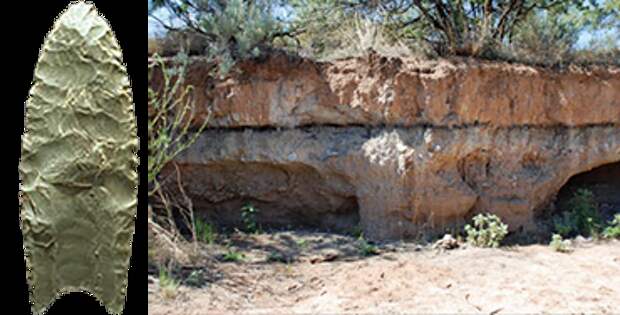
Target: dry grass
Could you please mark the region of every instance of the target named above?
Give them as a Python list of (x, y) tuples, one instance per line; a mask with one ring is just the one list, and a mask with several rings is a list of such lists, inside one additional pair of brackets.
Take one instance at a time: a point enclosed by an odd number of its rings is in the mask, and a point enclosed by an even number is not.
[(328, 46), (321, 55), (310, 56), (317, 59), (326, 61), (354, 57), (360, 57), (368, 55), (369, 52), (373, 51), (383, 56), (390, 57), (422, 57), (427, 53), (428, 49), (424, 50), (422, 46), (418, 45), (416, 49), (412, 48), (415, 45), (408, 45), (403, 41), (398, 39), (385, 27), (358, 17), (344, 21), (330, 36), (337, 39), (327, 45)]
[[(183, 86), (186, 65), (184, 64), (171, 75), (165, 69), (163, 60), (156, 57), (154, 62), (149, 61), (149, 80), (151, 80), (151, 71), (159, 66), (163, 79), (163, 86), (157, 92), (149, 88), (149, 171), (148, 177), (149, 183), (148, 239), (149, 245), (148, 250), (149, 258), (148, 265), (150, 273), (159, 273), (166, 287), (165, 296), (171, 297), (178, 286), (177, 279), (180, 269), (187, 266), (199, 266), (210, 272), (215, 270), (212, 260), (203, 249), (196, 236), (196, 225), (192, 202), (183, 189), (181, 174), (173, 159), (182, 151), (192, 144), (205, 126), (208, 118), (193, 136), (188, 135), (191, 120), (194, 116), (193, 90), (191, 86)], [(149, 53), (159, 49), (159, 39), (149, 39)], [(172, 170), (167, 174), (162, 174), (162, 170), (167, 169)]]
[(150, 56), (160, 52), (159, 43), (157, 39), (155, 38), (148, 38), (148, 55)]
[[(197, 234), (197, 227), (192, 202), (183, 189), (181, 174), (176, 164), (173, 161), (175, 180), (177, 185), (173, 191), (170, 184), (161, 186), (152, 197), (153, 203), (158, 205), (161, 209), (156, 215), (149, 204), (149, 252), (153, 262), (159, 266), (165, 266), (170, 270), (176, 266), (199, 265), (208, 264), (211, 259), (203, 250)], [(175, 216), (172, 209), (176, 210), (179, 215)], [(184, 234), (182, 230), (190, 232)]]
[(164, 270), (160, 270), (159, 275), (159, 287), (161, 296), (165, 299), (170, 300), (175, 299), (178, 295), (179, 282), (171, 276), (168, 272)]

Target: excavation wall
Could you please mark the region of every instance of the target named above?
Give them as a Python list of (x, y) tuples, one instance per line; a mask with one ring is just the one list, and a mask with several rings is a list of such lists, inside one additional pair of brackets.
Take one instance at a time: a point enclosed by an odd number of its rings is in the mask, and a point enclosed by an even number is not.
[(239, 220), (239, 207), (250, 201), (262, 211), (258, 221), (266, 225), (307, 225), (344, 230), (359, 224), (367, 237), (378, 239), (403, 238), (442, 231), (445, 227), (458, 226), (477, 212), (496, 212), (513, 230), (532, 228), (535, 215), (552, 202), (560, 189), (572, 176), (620, 160), (620, 69), (612, 68), (551, 70), (526, 66), (465, 60), (424, 61), (386, 58), (372, 54), (366, 58), (320, 63), (280, 55), (239, 65), (237, 72), (222, 80), (215, 80), (208, 75), (210, 66), (199, 60), (194, 60), (190, 69), (189, 83), (195, 86), (198, 115), (193, 125), (198, 126), (210, 107), (213, 112), (208, 127), (195, 144), (177, 158), (185, 189), (198, 212), (227, 225)]

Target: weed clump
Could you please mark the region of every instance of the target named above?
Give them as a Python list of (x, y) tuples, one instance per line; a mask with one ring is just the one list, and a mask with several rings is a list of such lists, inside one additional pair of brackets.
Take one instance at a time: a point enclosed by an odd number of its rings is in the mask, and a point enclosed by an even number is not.
[(609, 226), (605, 228), (602, 234), (604, 238), (620, 238), (620, 214), (616, 214), (613, 220), (609, 222)]
[(365, 257), (370, 256), (377, 255), (380, 253), (378, 247), (375, 245), (367, 241), (362, 234), (362, 235), (359, 236), (358, 241), (358, 250), (360, 255)]
[(553, 234), (552, 239), (549, 245), (553, 250), (558, 252), (567, 253), (572, 251), (569, 240), (563, 240), (562, 236), (558, 234)]
[(586, 236), (595, 236), (599, 234), (601, 230), (603, 220), (598, 210), (598, 207), (593, 194), (590, 190), (581, 188), (577, 190), (569, 201), (569, 206), (570, 210), (555, 218), (554, 223), (555, 231), (563, 237), (571, 237), (580, 234)]
[(195, 225), (195, 230), (196, 236), (198, 240), (207, 244), (214, 244), (216, 237), (216, 232), (215, 227), (207, 222), (197, 218), (194, 219)]
[(178, 291), (179, 283), (166, 269), (162, 268), (159, 271), (159, 285), (161, 294), (163, 298), (168, 299), (174, 299), (177, 295)]
[(465, 227), (465, 231), (467, 235), (467, 242), (473, 246), (484, 247), (492, 247), (494, 248), (499, 247), (501, 242), (508, 233), (508, 226), (502, 222), (500, 218), (493, 214), (478, 214), (473, 219), (473, 226), (467, 224)]
[(359, 239), (363, 234), (363, 228), (361, 227), (362, 226), (358, 224), (354, 226), (348, 232), (354, 237)]
[(251, 204), (246, 204), (245, 206), (241, 208), (241, 215), (242, 219), (246, 232), (251, 233), (255, 233), (259, 230), (257, 222), (256, 217), (259, 211), (259, 209), (258, 209)]
[(223, 256), (223, 261), (228, 262), (238, 262), (243, 261), (243, 260), (245, 257), (246, 256), (242, 253), (233, 249), (228, 249), (228, 250)]

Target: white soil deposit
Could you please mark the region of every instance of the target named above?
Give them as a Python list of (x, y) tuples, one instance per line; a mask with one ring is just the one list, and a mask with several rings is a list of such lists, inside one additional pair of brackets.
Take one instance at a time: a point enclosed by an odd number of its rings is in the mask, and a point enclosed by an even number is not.
[(526, 313), (583, 313), (616, 314), (620, 312), (620, 241), (609, 241), (600, 243), (588, 242), (578, 244), (573, 252), (567, 254), (555, 252), (547, 246), (537, 245), (506, 247), (498, 249), (467, 248), (441, 252), (432, 249), (398, 251), (350, 261), (340, 260), (313, 264), (307, 261), (293, 263), (233, 264), (222, 264), (220, 268), (233, 270), (224, 279), (200, 288), (180, 287), (177, 296), (172, 299), (161, 298), (157, 280), (149, 284), (149, 314), (348, 314), (366, 313), (379, 314), (410, 313), (482, 313), (493, 314)]

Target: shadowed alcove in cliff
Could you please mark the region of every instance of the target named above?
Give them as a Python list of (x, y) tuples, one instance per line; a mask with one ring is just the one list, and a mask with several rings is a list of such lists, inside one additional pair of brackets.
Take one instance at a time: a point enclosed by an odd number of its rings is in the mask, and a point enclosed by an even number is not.
[(224, 162), (205, 165), (181, 165), (180, 169), (182, 174), (184, 190), (192, 200), (196, 215), (221, 227), (244, 227), (242, 209), (249, 204), (257, 210), (255, 217), (256, 223), (263, 228), (271, 229), (290, 228), (304, 228), (327, 231), (348, 232), (359, 225), (359, 207), (354, 187), (348, 179), (334, 173), (320, 173), (310, 165), (299, 163)]
[(614, 213), (620, 213), (620, 160), (619, 162), (611, 163), (572, 176), (560, 190), (556, 197), (555, 208), (558, 212), (570, 209), (569, 205), (569, 201), (576, 191), (578, 189), (582, 188), (590, 190), (593, 194), (595, 199), (598, 203), (599, 209), (604, 218), (608, 219), (612, 217)]

